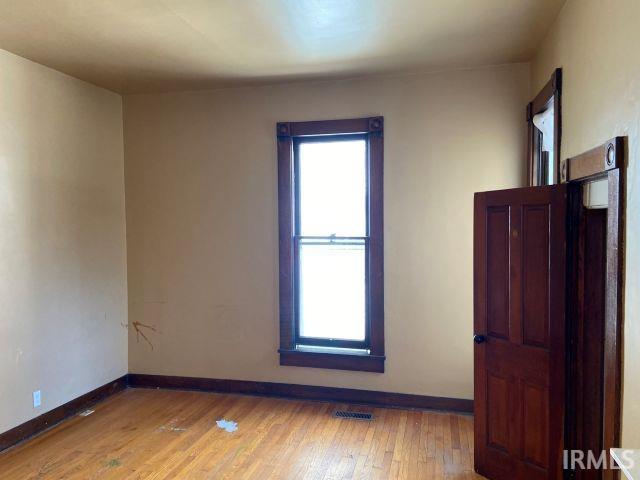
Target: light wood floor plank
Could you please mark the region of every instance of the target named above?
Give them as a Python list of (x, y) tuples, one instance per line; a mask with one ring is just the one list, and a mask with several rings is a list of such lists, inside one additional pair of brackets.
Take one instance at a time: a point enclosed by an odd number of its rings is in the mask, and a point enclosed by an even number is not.
[[(435, 412), (372, 408), (340, 404), (194, 392), (130, 389), (116, 395), (97, 405), (93, 414), (87, 417), (75, 417), (16, 447), (0, 454), (0, 477), (4, 480), (45, 479), (125, 479), (129, 480), (210, 479), (303, 479), (326, 480), (357, 479), (419, 479), (466, 480), (483, 478), (473, 473), (473, 420), (471, 416)], [(336, 409), (373, 412), (375, 420), (367, 421), (334, 418), (333, 413)], [(238, 430), (232, 434), (217, 428), (216, 421), (223, 418), (238, 421)]]

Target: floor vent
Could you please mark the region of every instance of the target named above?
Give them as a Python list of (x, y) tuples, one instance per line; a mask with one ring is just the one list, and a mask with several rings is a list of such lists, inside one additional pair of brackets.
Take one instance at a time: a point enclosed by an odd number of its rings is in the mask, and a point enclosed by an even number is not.
[(373, 420), (373, 413), (367, 413), (348, 411), (343, 411), (337, 410), (339, 411), (335, 411), (334, 416), (338, 418), (352, 419), (361, 420), (365, 420), (369, 421)]

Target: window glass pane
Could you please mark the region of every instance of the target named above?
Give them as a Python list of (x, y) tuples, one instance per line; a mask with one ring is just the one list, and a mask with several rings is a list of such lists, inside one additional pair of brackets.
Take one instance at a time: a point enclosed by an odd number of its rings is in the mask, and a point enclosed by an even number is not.
[(537, 136), (536, 140), (537, 162), (534, 162), (534, 179), (536, 179), (535, 185), (549, 185), (554, 184), (555, 173), (554, 142), (554, 120), (555, 120), (553, 103), (549, 108), (533, 117), (533, 123), (536, 129)]
[(319, 245), (300, 243), (300, 282), (299, 286), (300, 296), (300, 336), (308, 337), (363, 341), (365, 337), (365, 248), (364, 243), (358, 245), (328, 244)]
[(304, 142), (299, 145), (298, 178), (300, 193), (300, 234), (306, 236), (366, 236), (366, 144), (363, 139), (345, 141)]

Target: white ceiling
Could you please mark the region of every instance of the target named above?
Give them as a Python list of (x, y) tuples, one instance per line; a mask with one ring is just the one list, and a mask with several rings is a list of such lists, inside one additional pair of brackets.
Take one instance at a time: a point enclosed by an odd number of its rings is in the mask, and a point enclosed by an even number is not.
[(261, 83), (316, 78), (332, 78), (396, 72), (411, 72), (527, 61), (559, 12), (564, 0), (0, 0), (0, 48), (112, 90), (125, 93), (213, 88), (241, 83)]

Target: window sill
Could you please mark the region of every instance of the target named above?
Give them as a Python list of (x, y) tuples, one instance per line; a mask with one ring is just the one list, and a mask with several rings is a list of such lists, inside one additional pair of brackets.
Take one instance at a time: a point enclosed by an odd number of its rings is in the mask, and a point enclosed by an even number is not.
[(316, 368), (333, 369), (384, 373), (385, 356), (381, 356), (368, 354), (362, 351), (355, 351), (351, 350), (350, 353), (339, 353), (314, 351), (310, 349), (279, 349), (280, 365), (285, 366), (294, 366)]

